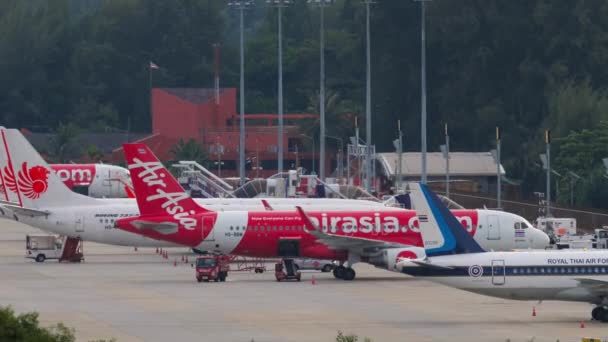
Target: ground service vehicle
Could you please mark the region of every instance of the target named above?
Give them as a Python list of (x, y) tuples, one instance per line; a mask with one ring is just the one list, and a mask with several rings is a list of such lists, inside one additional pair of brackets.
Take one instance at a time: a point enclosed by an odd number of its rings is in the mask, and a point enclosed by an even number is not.
[(195, 271), (196, 273), (196, 278), (198, 282), (205, 281), (219, 281), (224, 282), (228, 276), (229, 266), (226, 260), (223, 256), (217, 255), (205, 255), (197, 258)]
[(43, 234), (31, 234), (26, 236), (26, 258), (34, 259), (37, 262), (43, 262), (47, 259), (57, 259), (60, 261), (79, 262), (83, 260), (83, 257), (81, 240), (73, 238), (66, 238), (53, 235)]
[(316, 270), (324, 272), (329, 272), (333, 270), (336, 266), (332, 260), (314, 259), (295, 259), (294, 262), (297, 270)]
[(297, 270), (294, 262), (292, 259), (283, 259), (283, 260), (275, 264), (275, 277), (277, 281), (290, 280), (294, 280), (301, 281), (301, 271)]

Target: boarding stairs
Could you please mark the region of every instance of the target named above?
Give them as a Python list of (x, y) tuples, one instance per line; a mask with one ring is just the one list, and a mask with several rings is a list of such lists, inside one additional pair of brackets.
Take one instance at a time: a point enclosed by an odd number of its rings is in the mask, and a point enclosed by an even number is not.
[(59, 258), (59, 262), (80, 262), (84, 260), (83, 249), (83, 242), (80, 238), (66, 237), (63, 246), (61, 257)]
[(194, 161), (181, 161), (177, 164), (173, 164), (172, 166), (180, 171), (178, 178), (183, 186), (192, 193), (193, 190), (198, 192), (203, 196), (208, 198), (227, 197), (235, 197), (232, 193), (234, 189), (233, 187), (201, 165)]

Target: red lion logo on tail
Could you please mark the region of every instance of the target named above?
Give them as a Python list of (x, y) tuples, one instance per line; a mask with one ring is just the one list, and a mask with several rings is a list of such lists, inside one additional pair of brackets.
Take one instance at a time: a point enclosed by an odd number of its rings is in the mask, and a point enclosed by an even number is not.
[[(49, 170), (41, 166), (37, 166), (31, 167), (28, 171), (27, 162), (24, 162), (21, 169), (18, 173), (19, 178), (18, 182), (19, 190), (27, 197), (31, 199), (38, 199), (48, 188), (48, 180)], [(11, 171), (10, 177), (7, 177), (7, 186), (13, 191), (17, 190), (14, 184), (15, 178)]]

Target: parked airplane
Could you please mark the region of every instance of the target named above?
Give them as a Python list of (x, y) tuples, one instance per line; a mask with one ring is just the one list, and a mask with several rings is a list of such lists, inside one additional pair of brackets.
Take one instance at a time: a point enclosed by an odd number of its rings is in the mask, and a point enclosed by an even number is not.
[(485, 252), (480, 245), (460, 228), (457, 220), (432, 192), (425, 185), (413, 184), (411, 195), (412, 201), (418, 215), (427, 256), (421, 259), (405, 260), (398, 263), (397, 267), (401, 272), (460, 289), (489, 296), (520, 300), (551, 300), (588, 302), (596, 305), (591, 314), (594, 319), (608, 323), (608, 254), (605, 250), (585, 251), (560, 250), (556, 251)]
[[(1, 141), (0, 148), (0, 176), (12, 174), (13, 181), (4, 181), (0, 186), (6, 195), (0, 203), (0, 215), (6, 218), (15, 219), (46, 231), (94, 242), (117, 245), (163, 247), (176, 245), (166, 241), (146, 238), (138, 234), (134, 234), (115, 228), (116, 219), (139, 215), (135, 199), (96, 199), (78, 194), (69, 190), (62, 181), (59, 174), (54, 173), (32, 146), (18, 130), (0, 128)], [(345, 211), (365, 208), (380, 207), (384, 210), (400, 211), (404, 209), (384, 207), (382, 203), (360, 200), (267, 198), (267, 203), (277, 210), (293, 209), (297, 205), (303, 205), (306, 209), (321, 208), (335, 208)], [(244, 210), (265, 210), (261, 199), (218, 199), (195, 199), (198, 204), (217, 211)], [(475, 223), (472, 218), (466, 218)]]
[[(100, 198), (119, 198), (134, 197), (130, 187), (130, 177), (127, 169), (119, 166), (104, 164), (52, 164), (48, 166), (64, 183), (70, 189), (77, 192), (91, 197)], [(6, 187), (15, 189), (17, 181), (9, 168), (5, 170), (0, 170), (2, 174), (0, 181), (0, 197), (8, 201), (10, 193), (3, 191)]]
[[(384, 268), (393, 269), (396, 259), (404, 257), (418, 257), (424, 254), (414, 212), (409, 210), (388, 210), (369, 208), (359, 211), (339, 211), (321, 210), (305, 213), (303, 209), (284, 211), (271, 210), (216, 212), (202, 207), (186, 194), (178, 183), (144, 144), (123, 144), (141, 216), (122, 218), (117, 221), (117, 226), (123, 230), (210, 252), (260, 257), (305, 257), (348, 261), (349, 267), (338, 266), (333, 274), (338, 278), (353, 280), (356, 272), (349, 266), (361, 260)], [(502, 212), (486, 210), (455, 211), (455, 215), (465, 215), (483, 223), (461, 225), (462, 234), (472, 235), (488, 249), (510, 249), (520, 247), (544, 247), (550, 242), (546, 234), (530, 226), (518, 216)], [(524, 235), (518, 238), (514, 229), (524, 224)], [(499, 218), (510, 223), (503, 226), (498, 225)], [(498, 228), (498, 235), (489, 233)]]

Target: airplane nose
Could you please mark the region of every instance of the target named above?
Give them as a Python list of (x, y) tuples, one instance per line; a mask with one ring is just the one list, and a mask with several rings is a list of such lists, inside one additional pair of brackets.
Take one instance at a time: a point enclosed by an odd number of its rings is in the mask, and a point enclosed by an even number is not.
[(536, 249), (543, 249), (549, 246), (550, 244), (550, 240), (548, 235), (544, 232), (538, 229), (534, 228), (531, 229), (534, 229), (535, 233), (533, 236), (533, 248)]

